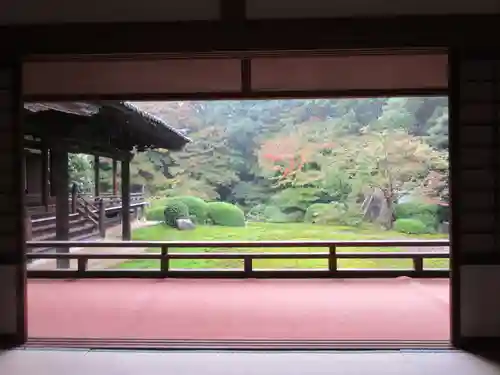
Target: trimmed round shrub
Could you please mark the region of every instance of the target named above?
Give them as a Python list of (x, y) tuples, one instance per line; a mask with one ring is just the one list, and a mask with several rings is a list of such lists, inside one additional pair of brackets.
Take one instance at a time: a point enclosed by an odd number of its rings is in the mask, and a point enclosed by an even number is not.
[(394, 229), (399, 232), (407, 234), (425, 234), (430, 233), (428, 228), (422, 221), (415, 219), (397, 219), (394, 224)]
[(164, 212), (165, 223), (170, 226), (175, 228), (177, 220), (187, 218), (189, 217), (189, 211), (187, 206), (182, 202), (178, 200), (172, 199), (167, 202), (165, 207)]
[(316, 203), (309, 206), (306, 211), (304, 219), (305, 222), (312, 223), (320, 222), (322, 221), (324, 216), (332, 209), (332, 205), (331, 204), (321, 203)]
[(435, 205), (417, 202), (407, 202), (405, 203), (400, 203), (395, 206), (395, 214), (397, 219), (408, 218), (414, 218), (415, 216), (426, 215), (430, 215), (435, 216), (437, 215), (439, 206)]
[(241, 209), (234, 205), (229, 203), (221, 202), (213, 202), (208, 204), (208, 214), (209, 218), (213, 224), (218, 225), (232, 227), (245, 227), (245, 218), (244, 213)]
[(357, 205), (349, 205), (336, 202), (333, 202), (328, 204), (322, 203), (317, 203), (310, 206), (306, 212), (304, 221), (312, 223), (348, 226), (360, 226), (363, 222), (363, 217)]
[(260, 222), (266, 221), (265, 212), (266, 206), (263, 204), (258, 204), (254, 206), (248, 211), (248, 212), (246, 216), (249, 221)]
[(190, 217), (192, 221), (198, 224), (205, 224), (207, 220), (208, 216), (208, 204), (202, 199), (197, 197), (191, 196), (182, 196), (178, 197), (174, 197), (170, 199), (177, 200), (183, 203), (187, 206)]
[(435, 231), (438, 225), (439, 221), (439, 205), (434, 205), (416, 202), (408, 202), (406, 203), (402, 203), (395, 206), (395, 215), (397, 220), (402, 219), (412, 219), (417, 220), (423, 223), (427, 228), (429, 232)]
[(164, 208), (162, 207), (154, 207), (156, 208), (151, 208), (146, 210), (145, 216), (148, 221), (163, 221), (164, 219)]
[(302, 222), (304, 217), (304, 212), (300, 210), (294, 210), (289, 208), (286, 212), (279, 207), (270, 205), (272, 206), (266, 206), (263, 213), (265, 221), (271, 223), (287, 223)]

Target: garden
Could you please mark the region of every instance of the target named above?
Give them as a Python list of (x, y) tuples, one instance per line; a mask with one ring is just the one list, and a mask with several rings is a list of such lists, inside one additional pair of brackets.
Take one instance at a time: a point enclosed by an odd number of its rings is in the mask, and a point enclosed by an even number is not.
[[(200, 198), (189, 196), (155, 200), (147, 212), (147, 220), (160, 221), (160, 224), (135, 230), (133, 234), (134, 240), (189, 241), (247, 241), (294, 240), (301, 241), (314, 240), (337, 241), (407, 239), (436, 239), (447, 238), (446, 234), (436, 233), (435, 229), (439, 220), (436, 207), (432, 205), (406, 203), (395, 206), (397, 218), (393, 230), (383, 230), (374, 223), (354, 222), (350, 225), (340, 224), (338, 208), (333, 204), (330, 211), (326, 205), (313, 204), (303, 215), (303, 222), (289, 222), (283, 223), (264, 221), (256, 221), (254, 216), (247, 214), (236, 205), (222, 202), (206, 202)], [(304, 269), (327, 268), (327, 260), (317, 259), (300, 259), (294, 260), (267, 259), (254, 261), (254, 269)], [(411, 260), (401, 259), (339, 259), (338, 268), (377, 268), (392, 269), (411, 268)], [(242, 260), (221, 260), (197, 259), (195, 260), (171, 260), (171, 267), (186, 269), (230, 269), (243, 268)], [(310, 252), (327, 251), (318, 248), (230, 248), (231, 252)], [(119, 267), (130, 269), (159, 268), (159, 261), (155, 260), (125, 261)], [(338, 252), (345, 251), (393, 251), (420, 250), (411, 248), (406, 249), (381, 247), (369, 248), (339, 248)], [(170, 248), (169, 252), (223, 252), (229, 250), (220, 248)], [(424, 268), (448, 268), (448, 260), (429, 259), (424, 261)], [(180, 219), (188, 219), (195, 224), (197, 228), (186, 230), (178, 230), (176, 223)], [(152, 248), (147, 251), (158, 252), (161, 250)]]
[[(135, 153), (131, 163), (131, 179), (134, 186), (143, 189), (151, 204), (147, 212), (148, 220), (162, 223), (153, 227), (139, 229), (133, 235), (135, 239), (196, 241), (299, 240), (339, 241), (343, 240), (447, 238), (449, 219), (448, 101), (445, 96), (375, 98), (141, 102), (135, 104), (140, 108), (162, 119), (193, 140), (181, 151), (158, 149)], [(92, 189), (92, 161), (76, 155), (70, 161), (72, 181), (79, 183), (82, 191)], [(339, 267), (371, 268), (376, 267), (394, 268), (409, 267), (411, 260), (347, 260), (339, 260)], [(255, 267), (304, 268), (325, 267), (326, 260), (255, 260)], [(225, 260), (174, 260), (171, 267), (214, 268), (241, 267), (241, 261)], [(100, 187), (103, 192), (111, 189), (112, 162), (101, 161)], [(158, 262), (131, 262), (120, 265), (127, 268), (149, 268), (158, 266)], [(425, 267), (446, 267), (447, 262), (439, 260), (425, 260)], [(318, 251), (318, 249), (288, 248), (265, 251)], [(209, 248), (195, 251), (220, 252), (224, 250)], [(338, 251), (367, 251), (367, 249), (347, 248)], [(374, 251), (406, 251), (411, 249), (380, 249)], [(257, 248), (230, 251), (263, 251)]]

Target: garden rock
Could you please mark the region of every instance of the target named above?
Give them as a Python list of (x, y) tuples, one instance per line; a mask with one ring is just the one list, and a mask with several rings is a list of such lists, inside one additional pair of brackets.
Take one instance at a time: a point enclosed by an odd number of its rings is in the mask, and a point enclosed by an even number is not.
[(195, 224), (190, 220), (192, 219), (177, 219), (176, 221), (176, 225), (177, 229), (182, 230), (192, 230), (196, 228)]

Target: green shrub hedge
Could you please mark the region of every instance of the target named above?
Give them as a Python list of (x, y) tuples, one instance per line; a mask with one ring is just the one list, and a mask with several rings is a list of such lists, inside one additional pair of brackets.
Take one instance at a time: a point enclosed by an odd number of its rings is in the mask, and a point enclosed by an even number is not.
[(428, 228), (422, 221), (415, 219), (397, 219), (394, 224), (394, 229), (399, 232), (407, 234), (425, 234), (430, 233)]
[(266, 205), (262, 204), (258, 204), (254, 206), (248, 211), (248, 212), (246, 216), (249, 221), (259, 222), (263, 222), (266, 221), (265, 213), (266, 207)]
[(344, 225), (351, 226), (358, 226), (362, 224), (363, 220), (362, 215), (358, 207), (351, 205), (332, 202), (327, 204), (321, 203), (312, 204), (307, 210), (304, 219), (305, 222), (324, 224)]
[(148, 208), (146, 211), (145, 216), (148, 221), (164, 221), (164, 207), (155, 207), (153, 208)]
[(205, 224), (208, 218), (208, 204), (202, 199), (197, 197), (191, 196), (182, 196), (178, 197), (174, 197), (170, 200), (176, 200), (181, 202), (185, 204), (188, 208), (189, 216), (194, 223), (201, 224)]
[(187, 206), (179, 200), (173, 199), (167, 201), (164, 211), (164, 216), (166, 224), (172, 227), (176, 227), (176, 222), (178, 219), (187, 218), (189, 217), (189, 211)]
[(304, 221), (308, 223), (318, 223), (324, 220), (324, 216), (332, 209), (332, 205), (331, 204), (323, 203), (316, 203), (311, 205), (307, 208), (304, 219)]
[(208, 215), (213, 224), (218, 225), (232, 227), (241, 227), (245, 226), (245, 219), (244, 212), (238, 207), (232, 204), (223, 202), (213, 202), (208, 204)]
[(266, 206), (263, 213), (264, 221), (271, 223), (287, 223), (302, 222), (304, 217), (304, 212), (300, 210), (289, 209), (288, 212), (283, 212), (280, 207), (271, 205), (270, 206)]
[(435, 231), (438, 225), (439, 221), (439, 206), (435, 205), (428, 204), (416, 202), (408, 202), (395, 205), (395, 215), (397, 220), (402, 219), (412, 219), (417, 220), (423, 223), (427, 228), (429, 233)]

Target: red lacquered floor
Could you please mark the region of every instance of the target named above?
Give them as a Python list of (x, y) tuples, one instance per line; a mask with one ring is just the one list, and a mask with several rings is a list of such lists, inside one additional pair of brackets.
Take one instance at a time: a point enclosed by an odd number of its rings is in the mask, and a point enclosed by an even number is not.
[(386, 280), (369, 279), (359, 280), (198, 280), (177, 279), (173, 280), (84, 280), (80, 281), (30, 280), (28, 284), (28, 320), (30, 338), (49, 338), (178, 339), (213, 340), (221, 339), (260, 340), (449, 340), (449, 280), (420, 280), (403, 278)]

